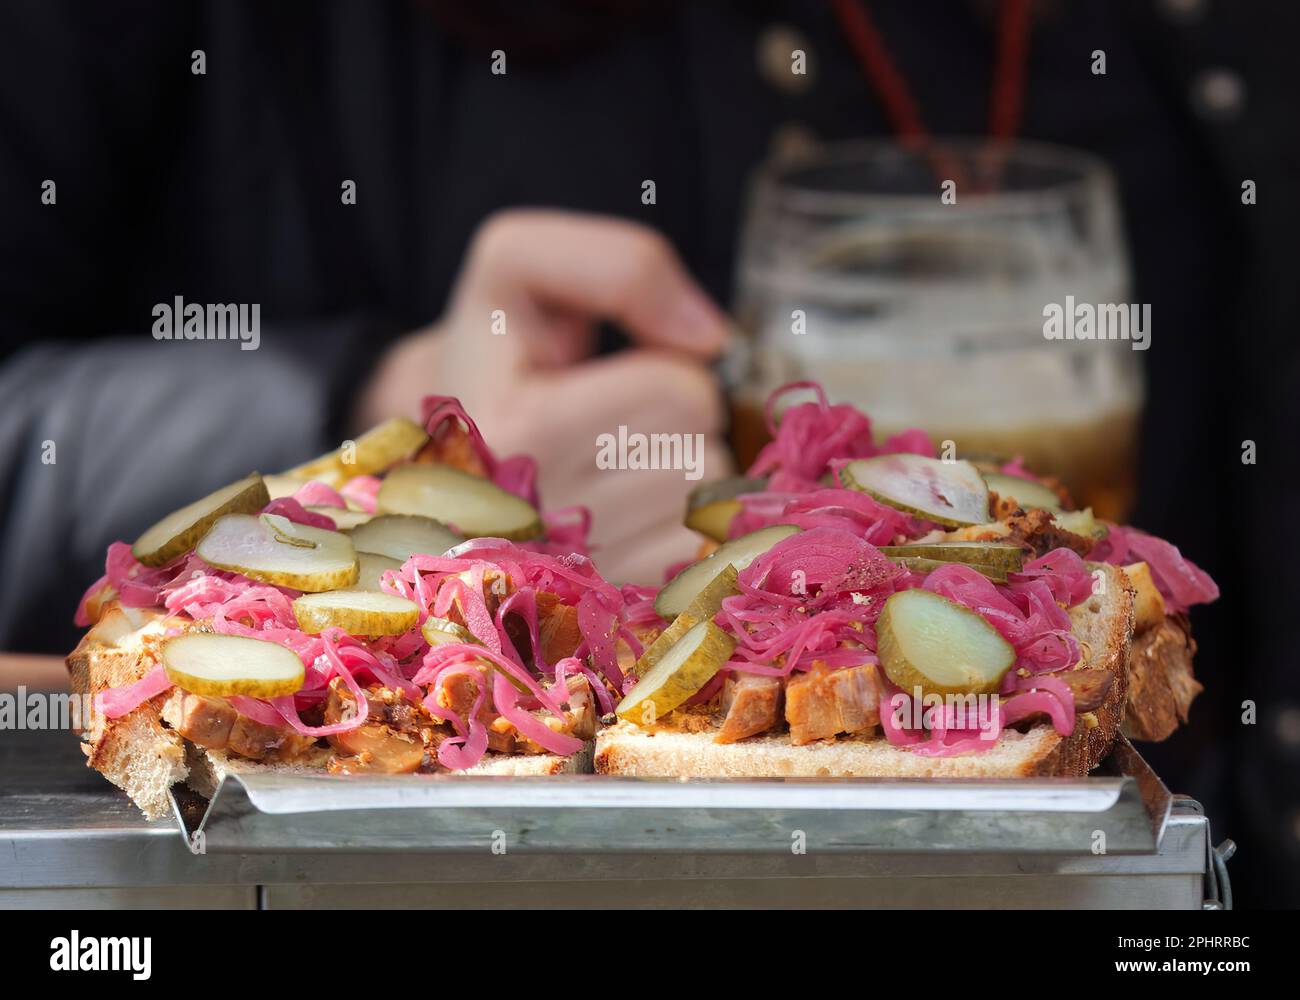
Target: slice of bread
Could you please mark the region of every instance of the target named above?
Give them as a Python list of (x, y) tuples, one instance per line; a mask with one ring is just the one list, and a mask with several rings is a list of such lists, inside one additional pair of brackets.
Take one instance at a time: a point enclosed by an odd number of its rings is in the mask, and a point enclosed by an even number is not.
[[(211, 797), (225, 774), (263, 770), (324, 774), (330, 751), (313, 749), (290, 762), (258, 762), (191, 744), (163, 722), (161, 713), (166, 694), (159, 695), (116, 720), (92, 711), (80, 734), (89, 765), (129, 795), (149, 820), (171, 815), (170, 788), (183, 781), (200, 794)], [(111, 601), (66, 661), (73, 693), (83, 696), (87, 705), (104, 690), (138, 681), (156, 663), (148, 645), (162, 638), (169, 629), (193, 629), (199, 626), (188, 618), (169, 616), (156, 609), (130, 609)], [(592, 744), (568, 757), (551, 754), (504, 754), (488, 751), (476, 766), (460, 773), (487, 775), (547, 775), (565, 773), (591, 773)]]
[(82, 748), (91, 766), (128, 794), (148, 819), (160, 819), (172, 813), (168, 789), (188, 775), (184, 739), (163, 725), (160, 716), (162, 695), (117, 719), (108, 719), (93, 709), (95, 696), (108, 689), (138, 681), (155, 663), (146, 645), (151, 639), (160, 639), (169, 627), (183, 627), (180, 621), (153, 609), (123, 608), (116, 600), (106, 605), (101, 616), (66, 660), (72, 693), (81, 697), (89, 713), (82, 731)]
[[(211, 799), (226, 776), (272, 771), (280, 773), (325, 774), (329, 752), (310, 753), (301, 759), (283, 763), (264, 763), (186, 743), (188, 774), (185, 784), (203, 797)], [(591, 773), (594, 742), (588, 741), (582, 750), (568, 757), (551, 754), (505, 754), (488, 751), (474, 767), (455, 773), (466, 775), (544, 776), (573, 773)]]
[(598, 734), (595, 761), (596, 773), (664, 777), (851, 777), (946, 778), (1084, 775), (1104, 758), (1118, 733), (1126, 702), (1128, 649), (1133, 626), (1133, 592), (1124, 574), (1114, 566), (1102, 566), (1103, 591), (1070, 611), (1074, 631), (1084, 653), (1076, 669), (1106, 669), (1115, 677), (1100, 708), (1077, 719), (1073, 734), (1062, 738), (1049, 722), (1039, 722), (1024, 733), (1006, 729), (989, 751), (950, 757), (928, 757), (889, 745), (882, 736), (847, 736), (802, 746), (793, 746), (785, 733), (766, 734), (729, 744), (714, 743), (714, 731), (687, 732), (666, 727), (645, 728), (621, 721)]

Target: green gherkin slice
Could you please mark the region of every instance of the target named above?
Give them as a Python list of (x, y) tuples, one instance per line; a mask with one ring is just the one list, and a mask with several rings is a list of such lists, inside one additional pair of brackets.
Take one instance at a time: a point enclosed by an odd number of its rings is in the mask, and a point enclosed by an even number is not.
[(851, 462), (840, 471), (841, 482), (847, 487), (867, 493), (880, 502), (912, 515), (949, 527), (988, 523), (989, 517), (989, 494), (984, 479), (971, 463), (964, 461), (947, 461), (909, 454), (892, 454)]
[(737, 569), (727, 563), (715, 577), (644, 651), (631, 670), (638, 677), (643, 677), (684, 634), (702, 621), (711, 621), (721, 608), (722, 600), (740, 593), (737, 583)]
[(719, 542), (726, 542), (731, 521), (741, 510), (739, 495), (761, 491), (767, 487), (767, 480), (759, 478), (730, 477), (703, 484), (695, 488), (688, 498), (685, 526)]
[(544, 529), (538, 511), (525, 500), (506, 491), (491, 481), (443, 464), (405, 464), (394, 469), (385, 477), (376, 497), (378, 509), (385, 513), (425, 516), (454, 527), (467, 538), (480, 537), (499, 537), (518, 542), (539, 537)]
[(660, 590), (655, 601), (655, 611), (665, 619), (675, 619), (718, 574), (728, 563), (740, 571), (779, 542), (799, 532), (799, 528), (792, 525), (773, 525), (728, 541), (706, 557), (686, 567)]
[[(952, 561), (946, 561), (920, 557), (891, 557), (893, 561), (911, 570), (927, 575), (935, 570), (947, 565), (951, 565)], [(1008, 583), (1007, 571), (999, 567), (976, 563), (960, 563), (998, 583)]]
[(169, 514), (146, 530), (131, 547), (134, 559), (147, 566), (161, 566), (194, 548), (218, 519), (229, 514), (255, 514), (270, 502), (267, 489), (260, 475), (254, 473)]
[(1023, 567), (1023, 550), (1017, 545), (979, 541), (945, 541), (880, 547), (881, 552), (892, 559), (918, 558), (943, 562), (955, 562), (971, 565), (980, 565), (1000, 569), (1004, 575), (1008, 572), (1020, 572)]
[(238, 573), (257, 581), (307, 592), (319, 592), (350, 587), (358, 580), (359, 568), (352, 542), (342, 533), (288, 522), (289, 530), (274, 528), (257, 516), (235, 514), (225, 516), (216, 521), (194, 550), (198, 557), (215, 568)]
[(1097, 541), (1105, 537), (1108, 533), (1108, 529), (1105, 523), (1096, 519), (1090, 506), (1078, 511), (1059, 511), (1053, 512), (1053, 518), (1059, 527), (1074, 534)]
[(1023, 509), (1038, 508), (1059, 512), (1063, 507), (1060, 497), (1052, 490), (1043, 484), (1008, 474), (998, 472), (984, 473), (984, 478), (989, 490), (996, 492), (1002, 499), (1013, 498)]
[(990, 694), (996, 692), (1004, 675), (1015, 664), (1016, 651), (984, 617), (935, 593), (920, 589), (910, 589), (893, 594), (886, 602), (877, 623), (877, 651), (882, 667), (891, 681), (910, 695), (919, 689), (923, 695)]
[(626, 721), (641, 725), (652, 725), (699, 691), (729, 659), (735, 647), (735, 639), (710, 621), (704, 621), (692, 626), (636, 684), (616, 708), (616, 714)]

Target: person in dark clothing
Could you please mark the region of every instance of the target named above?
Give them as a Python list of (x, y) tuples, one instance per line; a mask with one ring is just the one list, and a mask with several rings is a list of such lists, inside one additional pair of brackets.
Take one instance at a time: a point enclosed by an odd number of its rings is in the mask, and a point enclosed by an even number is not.
[[(131, 537), (162, 513), (249, 470), (281, 468), (327, 448), (371, 419), (412, 409), (423, 391), (461, 394), (495, 445), (540, 454), (550, 503), (592, 502), (611, 560), (633, 539), (661, 566), (679, 547), (673, 493), (596, 496), (563, 441), (666, 413), (710, 437), (709, 476), (724, 470), (722, 411), (706, 363), (724, 349), (735, 252), (748, 174), (792, 130), (822, 142), (891, 132), (845, 32), (841, 3), (438, 2), (27, 2), (7, 4), (0, 39), (0, 324), (0, 456), (3, 462), (0, 648), (63, 651), (75, 640), (70, 613), (111, 539)], [(1300, 672), (1286, 623), (1297, 542), (1283, 530), (1295, 476), (1283, 466), (1297, 407), (1288, 324), (1297, 299), (1283, 256), (1300, 222), (1293, 187), (1300, 147), (1290, 104), (1296, 70), (1286, 45), (1299, 18), (1293, 5), (1182, 0), (1077, 3), (1033, 3), (1020, 135), (1086, 149), (1106, 159), (1119, 178), (1138, 301), (1150, 303), (1164, 342), (1149, 353), (1137, 525), (1173, 540), (1222, 584), (1223, 600), (1197, 612), (1198, 668), (1207, 689), (1187, 729), (1147, 754), (1173, 787), (1200, 797), (1221, 830), (1241, 841), (1239, 898), (1275, 902), (1300, 901)], [(866, 5), (933, 134), (980, 133), (985, 127), (999, 4), (986, 0), (917, 0)], [(154, 307), (180, 296), (192, 303), (259, 303), (262, 328), (258, 351), (231, 344), (154, 341)], [(486, 318), (503, 295), (521, 336), (493, 342)], [(793, 47), (806, 51), (811, 72), (796, 86), (771, 69)], [(601, 354), (600, 320), (615, 320), (630, 344), (623, 354)], [(637, 522), (628, 512), (640, 506), (665, 517)], [(1106, 53), (1106, 75), (1089, 71), (1095, 51)], [(655, 203), (640, 199), (644, 179), (656, 181)], [(623, 576), (646, 570), (629, 556)]]

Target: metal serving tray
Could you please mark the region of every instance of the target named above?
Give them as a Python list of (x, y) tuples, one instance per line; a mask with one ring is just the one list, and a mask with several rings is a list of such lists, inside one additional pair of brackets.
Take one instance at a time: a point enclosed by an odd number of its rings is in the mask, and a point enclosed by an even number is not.
[(182, 794), (175, 799), (177, 820), (195, 852), (478, 852), (496, 849), (518, 855), (617, 852), (762, 854), (939, 852), (1093, 854), (1120, 855), (1156, 852), (1169, 812), (1171, 795), (1132, 747), (1122, 740), (1098, 776), (1081, 779), (944, 780), (788, 779), (675, 780), (582, 775), (539, 777), (470, 777), (449, 775), (335, 776), (253, 772), (227, 776), (207, 807)]

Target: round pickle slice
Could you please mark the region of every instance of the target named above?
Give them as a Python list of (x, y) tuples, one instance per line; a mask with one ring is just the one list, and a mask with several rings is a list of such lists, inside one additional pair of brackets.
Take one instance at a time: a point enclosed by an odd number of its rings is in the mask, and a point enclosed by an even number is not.
[(1053, 491), (1044, 485), (1027, 479), (998, 472), (984, 473), (984, 478), (988, 488), (1003, 498), (1014, 498), (1022, 508), (1039, 508), (1051, 511), (1061, 511), (1063, 507), (1060, 497)]
[(1004, 576), (1008, 572), (1020, 572), (1023, 567), (1023, 550), (1017, 545), (979, 541), (946, 541), (929, 543), (915, 543), (892, 546), (881, 546), (880, 551), (891, 559), (918, 558), (943, 562), (953, 562), (999, 568)]
[[(900, 556), (890, 556), (892, 560), (909, 569), (926, 575), (946, 565), (950, 565), (952, 561), (920, 557)], [(961, 564), (1000, 584), (1008, 582), (1007, 571), (1000, 567), (985, 564), (965, 562)]]
[(314, 505), (304, 508), (310, 512), (332, 518), (338, 531), (349, 531), (371, 520), (375, 516), (367, 512), (337, 507), (330, 505)]
[(417, 515), (379, 515), (351, 530), (350, 537), (357, 550), (384, 556), (403, 564), (412, 554), (441, 555), (464, 540), (445, 525), (431, 518)]
[(143, 565), (154, 567), (164, 565), (193, 548), (218, 518), (228, 514), (250, 514), (258, 512), (270, 502), (267, 489), (260, 475), (255, 473), (169, 514), (144, 532), (132, 546), (132, 555)]
[(705, 621), (692, 626), (633, 687), (616, 708), (616, 714), (626, 721), (641, 725), (652, 725), (700, 690), (730, 658), (735, 646), (735, 639), (710, 621)]
[(258, 698), (271, 698), (292, 694), (302, 687), (305, 671), (301, 659), (289, 649), (270, 641), (248, 637), (207, 633), (189, 633), (164, 640), (160, 647), (160, 660), (169, 679), (177, 686), (198, 695), (221, 697), (239, 695)]
[(429, 616), (422, 626), (422, 634), (431, 647), (453, 643), (464, 643), (482, 645), (479, 639), (467, 628), (448, 619)]
[(502, 489), (491, 481), (442, 464), (406, 464), (392, 470), (384, 480), (377, 495), (377, 507), (385, 513), (420, 515), (452, 525), (466, 537), (498, 537), (516, 541), (534, 539), (542, 534), (543, 526), (537, 510), (526, 501)]
[(891, 681), (910, 695), (919, 688), (923, 695), (990, 694), (996, 691), (1004, 675), (1015, 664), (1016, 651), (989, 622), (973, 611), (929, 591), (911, 588), (894, 594), (886, 601), (877, 624), (877, 650), (883, 669)]
[(912, 515), (949, 527), (988, 523), (989, 517), (989, 494), (984, 479), (974, 465), (966, 461), (947, 462), (913, 454), (893, 454), (851, 462), (841, 470), (840, 477), (846, 487), (864, 492), (881, 502)]
[(286, 471), (283, 476), (308, 480), (314, 479), (336, 488), (354, 476), (375, 474), (414, 454), (427, 442), (428, 436), (423, 427), (406, 418), (399, 417), (384, 421), (360, 436), (350, 444)]
[(684, 522), (685, 526), (719, 542), (727, 541), (730, 523), (741, 510), (741, 504), (737, 497), (743, 494), (761, 491), (766, 488), (767, 480), (759, 478), (731, 477), (700, 485), (693, 490), (687, 500), (687, 512)]
[(352, 589), (346, 589), (319, 593), (304, 594), (292, 603), (301, 630), (309, 634), (318, 634), (327, 628), (338, 627), (352, 636), (374, 637), (404, 634), (418, 623), (419, 608), (415, 603), (404, 598), (386, 593)]
[(400, 570), (402, 563), (389, 557), (368, 552), (358, 551), (357, 558), (359, 569), (358, 579), (351, 589), (375, 592), (385, 592), (381, 586), (382, 575), (389, 570), (396, 571)]
[(643, 677), (684, 634), (701, 621), (711, 621), (719, 611), (723, 600), (740, 592), (737, 583), (737, 569), (728, 563), (717, 575), (643, 652), (632, 669), (633, 675)]
[(1053, 520), (1063, 529), (1086, 538), (1090, 538), (1097, 542), (1108, 535), (1108, 529), (1105, 523), (1096, 519), (1090, 506), (1078, 511), (1053, 511)]
[(740, 572), (779, 542), (799, 532), (799, 528), (792, 525), (773, 525), (728, 541), (704, 558), (686, 567), (660, 590), (655, 601), (655, 611), (664, 619), (675, 619), (718, 575), (724, 566), (730, 565)]
[(350, 587), (357, 581), (359, 570), (353, 545), (345, 534), (298, 524), (273, 515), (263, 518), (243, 514), (221, 517), (197, 545), (196, 554), (205, 562), (218, 569), (239, 573), (254, 580), (307, 592), (317, 592)]

